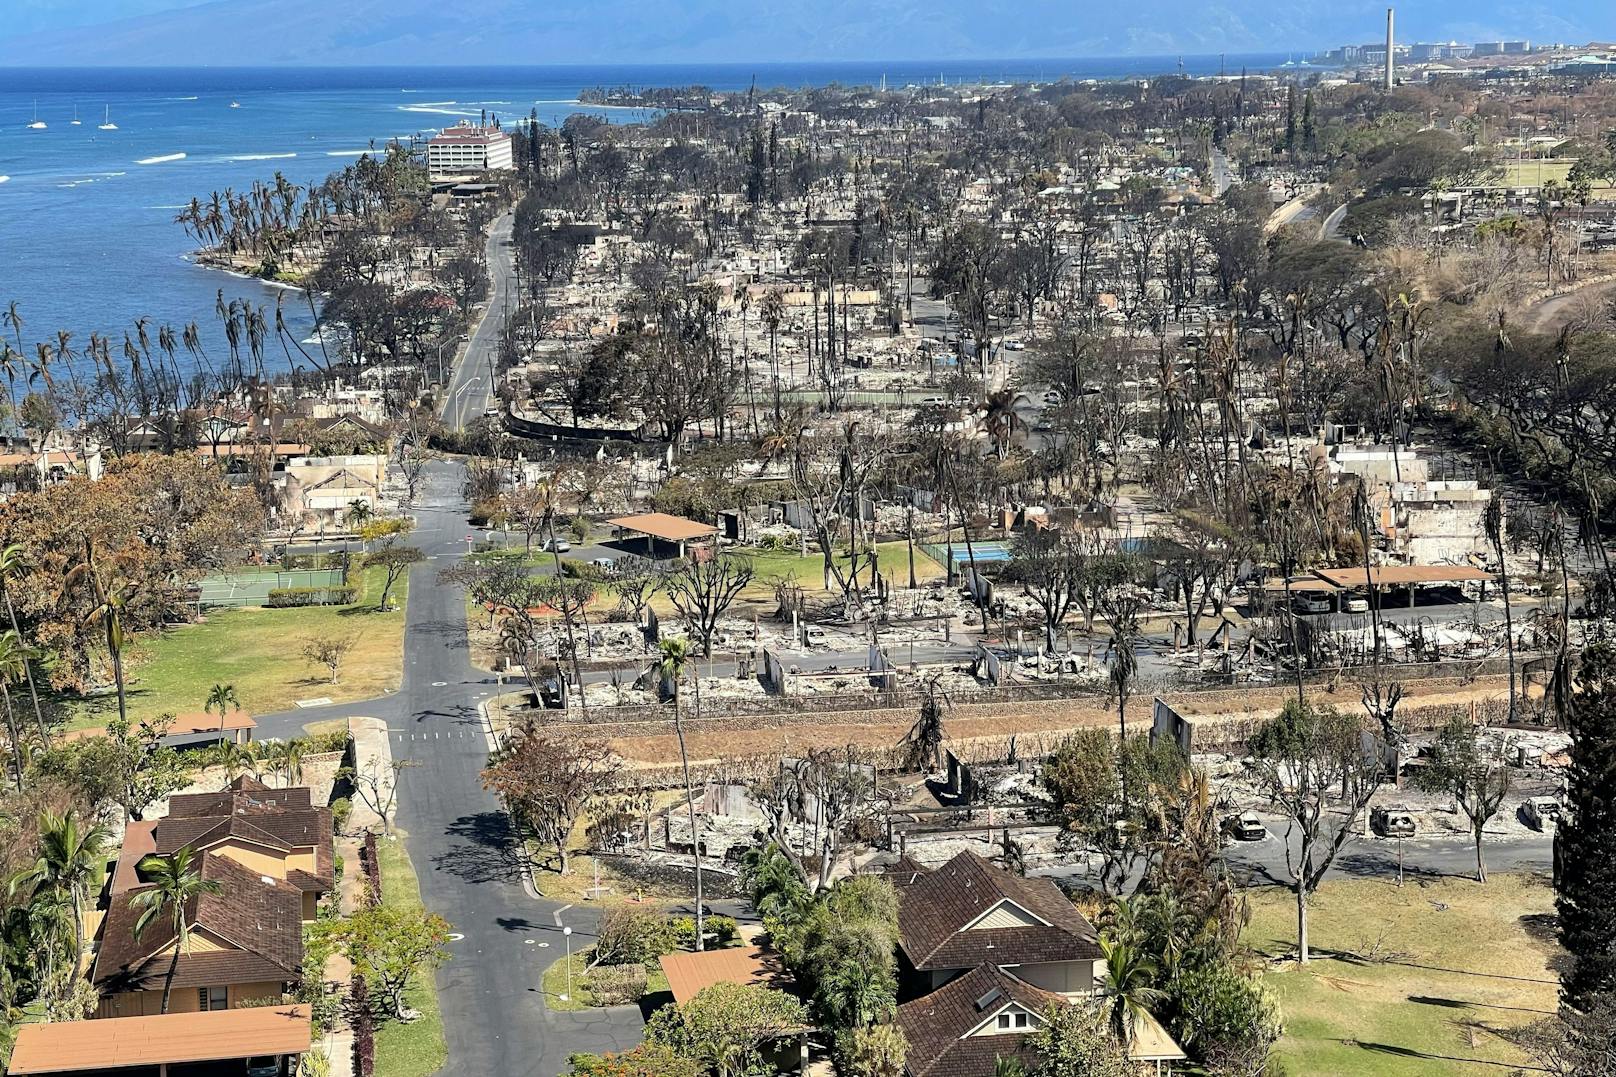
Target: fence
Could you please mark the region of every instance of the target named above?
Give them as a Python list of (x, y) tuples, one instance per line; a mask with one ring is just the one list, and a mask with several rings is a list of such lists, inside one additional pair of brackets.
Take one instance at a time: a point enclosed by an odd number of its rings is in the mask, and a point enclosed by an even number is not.
[(345, 584), (345, 573), (340, 569), (302, 569), (298, 570), (272, 570), (244, 571), (203, 578), (197, 585), (197, 601), (200, 607), (236, 607), (266, 604), (271, 590), (290, 588), (339, 588)]

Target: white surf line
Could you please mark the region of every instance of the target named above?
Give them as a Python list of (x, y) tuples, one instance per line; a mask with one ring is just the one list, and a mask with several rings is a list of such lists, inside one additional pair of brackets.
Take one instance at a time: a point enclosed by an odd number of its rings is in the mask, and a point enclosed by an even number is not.
[(141, 165), (151, 165), (170, 162), (185, 159), (188, 155), (184, 152), (155, 156), (137, 160), (134, 164)]

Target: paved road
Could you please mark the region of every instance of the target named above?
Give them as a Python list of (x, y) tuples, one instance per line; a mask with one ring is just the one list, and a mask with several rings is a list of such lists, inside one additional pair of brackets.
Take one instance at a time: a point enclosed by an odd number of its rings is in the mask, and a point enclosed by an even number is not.
[(1342, 204), (1331, 211), (1324, 221), (1321, 226), (1320, 238), (1326, 240), (1339, 239), (1339, 228), (1349, 208), (1347, 204)]
[(371, 701), (260, 717), (259, 736), (294, 736), (306, 722), (344, 716), (369, 716), (386, 720), (393, 754), (419, 764), (402, 772), (398, 818), (428, 907), (444, 916), (464, 938), (450, 946), (454, 956), (437, 975), (449, 1051), (445, 1074), (551, 1077), (566, 1070), (566, 1057), (575, 1051), (623, 1050), (639, 1042), (642, 1020), (638, 1008), (623, 1007), (570, 1014), (548, 1011), (539, 992), (542, 969), (564, 951), (559, 920), (574, 928), (573, 946), (589, 946), (596, 921), (595, 909), (567, 908), (528, 893), (513, 853), (508, 819), (478, 780), (489, 751), (477, 702), (498, 690), (492, 676), (470, 666), (462, 590), (437, 583), (437, 573), (465, 552), (464, 505), (460, 497), (461, 465), (443, 461), (430, 466), (416, 509), (418, 543), (432, 559), (416, 566), (410, 579), (403, 684), (398, 693)]
[(1236, 175), (1225, 153), (1217, 147), (1213, 147), (1211, 153), (1211, 172), (1212, 184), (1215, 197), (1221, 198), (1237, 179)]
[(513, 214), (507, 213), (496, 220), (490, 229), (485, 251), (490, 280), (490, 297), (451, 379), (444, 409), (445, 419), (458, 429), (483, 415), (492, 398), (494, 363), (506, 312), (516, 302), (512, 242)]

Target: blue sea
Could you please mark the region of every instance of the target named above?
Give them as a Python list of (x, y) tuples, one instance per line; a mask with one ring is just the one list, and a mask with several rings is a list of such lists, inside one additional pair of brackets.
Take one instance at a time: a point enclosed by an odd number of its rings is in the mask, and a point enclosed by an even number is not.
[[(589, 112), (615, 122), (642, 118), (636, 110), (586, 108), (576, 102), (581, 91), (593, 87), (702, 85), (721, 90), (784, 86), (905, 84), (967, 81), (1016, 82), (1269, 69), (1285, 62), (1277, 53), (1268, 55), (964, 62), (587, 66), (528, 68), (394, 68), (0, 69), (0, 310), (16, 302), (25, 350), (68, 329), (81, 346), (92, 331), (112, 335), (115, 344), (138, 317), (178, 327), (195, 320), (211, 350), (224, 348), (214, 311), (217, 292), (273, 308), (277, 288), (195, 265), (186, 258), (193, 244), (173, 217), (191, 198), (283, 174), (294, 183), (309, 184), (393, 139), (409, 139), (487, 112), (511, 122), (537, 108), (541, 121), (555, 126), (572, 113)], [(287, 295), (286, 312), (293, 331), (304, 337), (313, 329), (302, 297)], [(106, 116), (118, 129), (98, 129)], [(281, 352), (271, 341), (269, 360)]]

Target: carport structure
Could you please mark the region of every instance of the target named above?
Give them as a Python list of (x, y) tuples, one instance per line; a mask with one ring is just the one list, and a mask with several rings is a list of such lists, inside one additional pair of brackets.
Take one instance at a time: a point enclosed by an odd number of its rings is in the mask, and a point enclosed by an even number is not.
[(1494, 578), (1493, 574), (1469, 565), (1390, 565), (1380, 566), (1314, 570), (1314, 575), (1334, 585), (1342, 591), (1365, 590), (1383, 592), (1389, 588), (1408, 588), (1408, 607), (1414, 606), (1416, 591), (1422, 587), (1479, 582), (1484, 585)]
[(1418, 588), (1478, 582), (1484, 586), (1495, 578), (1493, 573), (1468, 565), (1384, 565), (1382, 566), (1316, 569), (1289, 579), (1269, 580), (1263, 586), (1269, 593), (1324, 594), (1332, 598), (1339, 610), (1341, 597), (1355, 591), (1382, 593), (1391, 588), (1406, 588), (1408, 592), (1407, 606), (1413, 607)]
[(53, 1074), (59, 1077), (84, 1077), (114, 1073), (128, 1077), (225, 1077), (246, 1073), (247, 1061), (288, 1074), (290, 1062), (310, 1049), (312, 1028), (307, 1005), (278, 1005), (254, 1008), (24, 1025), (19, 1029), (8, 1073), (15, 1075)]
[(678, 558), (685, 558), (687, 543), (713, 538), (718, 532), (717, 526), (665, 513), (648, 513), (609, 519), (607, 523), (617, 529), (621, 539), (628, 534), (644, 537), (646, 556), (657, 558), (658, 541), (676, 547)]

